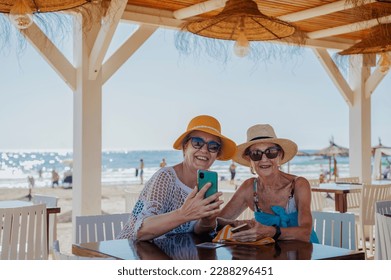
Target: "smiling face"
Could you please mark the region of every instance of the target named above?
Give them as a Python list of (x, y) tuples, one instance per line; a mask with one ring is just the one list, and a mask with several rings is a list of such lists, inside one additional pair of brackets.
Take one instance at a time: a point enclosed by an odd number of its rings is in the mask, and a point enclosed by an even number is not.
[(199, 149), (194, 148), (190, 139), (185, 143), (183, 148), (184, 158), (184, 164), (188, 167), (195, 170), (202, 169), (209, 169), (216, 159), (219, 153), (217, 152), (210, 152), (208, 149), (208, 142), (213, 141), (218, 142), (216, 143), (221, 143), (220, 138), (216, 136), (204, 132), (198, 131), (194, 131), (186, 138), (193, 137), (197, 137), (201, 138), (206, 143)]
[[(249, 157), (252, 169), (260, 176), (268, 176), (273, 174), (278, 173), (282, 154), (280, 147), (273, 143), (259, 143), (253, 145), (248, 148), (248, 152), (257, 155), (258, 158), (262, 158), (259, 160), (253, 160), (248, 154), (247, 157)], [(271, 158), (274, 157), (276, 158)]]

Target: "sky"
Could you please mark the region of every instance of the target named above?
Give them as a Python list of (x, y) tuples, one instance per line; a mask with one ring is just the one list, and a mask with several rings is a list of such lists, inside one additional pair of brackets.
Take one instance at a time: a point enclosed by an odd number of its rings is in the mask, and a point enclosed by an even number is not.
[[(300, 149), (318, 149), (328, 146), (331, 136), (338, 145), (349, 147), (349, 113), (348, 106), (311, 50), (305, 49), (290, 59), (276, 60), (255, 64), (247, 58), (232, 58), (225, 63), (205, 57), (186, 56), (175, 48), (175, 31), (161, 29), (156, 32), (113, 76), (103, 87), (102, 116), (102, 149), (107, 150), (172, 150), (172, 144), (185, 129), (190, 119), (197, 115), (208, 114), (216, 117), (222, 125), (222, 133), (239, 144), (245, 142), (247, 128), (255, 124), (268, 123), (273, 126), (278, 137), (289, 138), (296, 142)], [(0, 150), (54, 150), (59, 149), (72, 150), (73, 132), (73, 92), (38, 53), (27, 44), (25, 49), (20, 52), (12, 41), (9, 48), (0, 52)], [(379, 136), (384, 145), (391, 146), (391, 80), (388, 74), (372, 95), (372, 145), (377, 145)], [(114, 37), (107, 56), (112, 53), (129, 34), (131, 29), (125, 24), (121, 24)], [(56, 42), (72, 62), (72, 37)]]

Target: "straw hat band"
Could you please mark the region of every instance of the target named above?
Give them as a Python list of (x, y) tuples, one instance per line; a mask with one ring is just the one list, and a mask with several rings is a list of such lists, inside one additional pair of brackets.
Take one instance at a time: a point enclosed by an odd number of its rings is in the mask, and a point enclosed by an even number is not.
[(280, 164), (286, 163), (290, 160), (296, 155), (297, 151), (297, 145), (292, 141), (288, 139), (278, 138), (272, 126), (268, 124), (259, 124), (251, 127), (247, 130), (247, 142), (244, 143), (237, 146), (237, 150), (235, 155), (233, 159), (238, 163), (246, 166), (250, 166), (250, 160), (246, 154), (249, 147), (256, 144), (261, 143), (272, 143), (276, 145), (280, 146), (283, 151), (283, 156), (280, 161)]
[(196, 127), (192, 127), (191, 130), (205, 129), (209, 129), (215, 131), (215, 132), (220, 134), (220, 131), (217, 129), (213, 127), (207, 126), (194, 126)]
[(261, 137), (256, 137), (249, 140), (249, 141), (253, 141), (261, 139), (268, 139), (273, 138), (275, 137), (263, 136)]

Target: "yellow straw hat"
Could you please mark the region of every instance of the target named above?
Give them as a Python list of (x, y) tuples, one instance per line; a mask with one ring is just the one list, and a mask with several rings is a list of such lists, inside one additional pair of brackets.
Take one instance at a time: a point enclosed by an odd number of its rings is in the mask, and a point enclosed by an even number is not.
[(268, 124), (258, 124), (251, 127), (247, 130), (247, 142), (244, 143), (237, 146), (236, 154), (233, 159), (238, 163), (246, 166), (250, 166), (250, 159), (244, 154), (247, 148), (255, 144), (260, 143), (272, 143), (276, 144), (280, 146), (284, 152), (284, 156), (281, 160), (281, 164), (285, 163), (292, 159), (297, 153), (298, 149), (297, 144), (292, 141), (288, 139), (278, 138), (275, 133), (273, 127)]
[(235, 153), (236, 149), (236, 143), (230, 139), (221, 134), (221, 126), (218, 120), (213, 117), (206, 115), (199, 115), (201, 116), (194, 117), (189, 123), (185, 132), (181, 135), (178, 138), (173, 144), (173, 148), (178, 150), (182, 150), (183, 146), (183, 142), (188, 134), (194, 131), (200, 131), (205, 132), (218, 137), (221, 139), (221, 150), (217, 158), (222, 161), (231, 159)]

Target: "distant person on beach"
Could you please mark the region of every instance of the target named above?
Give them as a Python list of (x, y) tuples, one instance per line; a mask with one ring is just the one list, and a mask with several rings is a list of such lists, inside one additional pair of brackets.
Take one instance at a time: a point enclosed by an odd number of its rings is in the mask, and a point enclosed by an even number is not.
[(144, 167), (144, 163), (143, 159), (140, 159), (139, 173), (140, 177), (140, 184), (143, 184), (143, 179)]
[(52, 187), (53, 189), (55, 185), (59, 186), (59, 180), (60, 178), (58, 173), (53, 169), (52, 172)]
[(234, 184), (235, 174), (236, 176), (236, 166), (233, 160), (229, 168), (229, 170), (231, 175), (230, 184)]
[[(235, 226), (246, 222), (250, 228), (233, 234), (233, 238), (239, 241), (253, 241), (268, 237), (278, 240), (289, 240), (293, 239), (314, 242), (318, 241), (316, 234), (312, 229), (312, 219), (310, 206), (311, 200), (311, 188), (307, 179), (280, 171), (280, 166), (293, 158), (297, 153), (297, 145), (291, 140), (277, 137), (272, 126), (265, 124), (257, 124), (247, 129), (247, 142), (237, 146), (237, 150), (233, 160), (239, 164), (250, 167), (255, 177), (245, 180), (235, 193), (232, 198), (220, 212), (219, 225), (231, 224)], [(234, 220), (248, 207), (254, 211), (255, 220), (239, 221)]]
[(186, 131), (177, 138), (173, 145), (174, 149), (182, 150), (183, 156), (183, 161), (173, 166), (167, 166), (158, 170), (146, 183), (132, 212), (128, 222), (117, 238), (150, 240), (168, 233), (186, 233), (190, 232), (203, 233), (213, 231), (216, 225), (216, 216), (219, 212), (219, 206), (224, 202), (218, 199), (223, 194), (219, 192), (204, 199), (205, 193), (210, 186), (208, 182), (198, 193), (197, 182), (197, 169), (210, 169), (216, 159), (223, 160), (230, 160), (236, 150), (236, 144), (228, 138), (222, 135), (220, 123), (214, 118), (203, 114), (192, 119), (188, 125)]
[(165, 158), (163, 158), (161, 163), (160, 164), (160, 168), (162, 168), (166, 166), (167, 164), (165, 160)]

